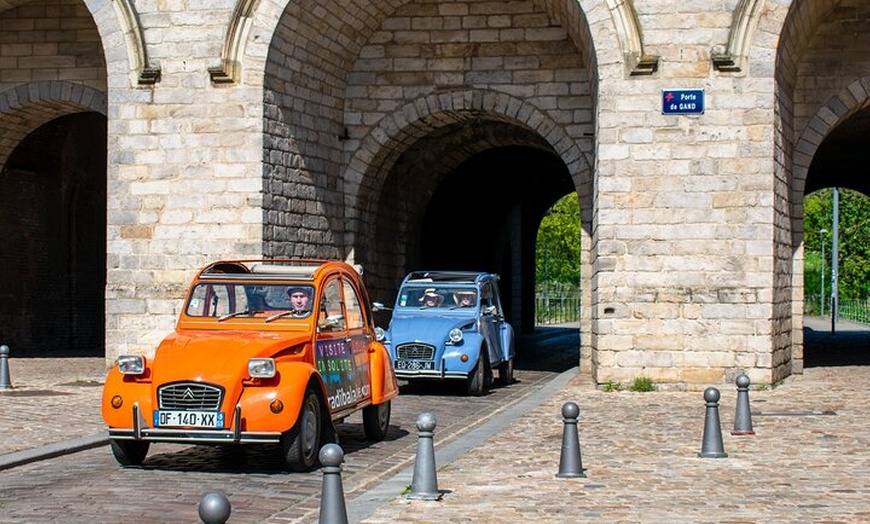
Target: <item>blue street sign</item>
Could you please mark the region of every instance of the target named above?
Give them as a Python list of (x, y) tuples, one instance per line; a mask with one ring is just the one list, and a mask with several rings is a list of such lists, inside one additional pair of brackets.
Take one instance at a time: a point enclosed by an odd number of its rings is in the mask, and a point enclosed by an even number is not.
[(705, 109), (704, 89), (669, 89), (667, 90), (662, 90), (662, 114), (703, 114)]

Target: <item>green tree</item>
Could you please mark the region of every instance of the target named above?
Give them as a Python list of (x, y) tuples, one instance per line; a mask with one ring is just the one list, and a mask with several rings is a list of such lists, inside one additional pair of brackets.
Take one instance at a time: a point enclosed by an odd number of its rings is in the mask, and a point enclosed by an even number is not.
[[(866, 299), (870, 291), (867, 286), (870, 282), (870, 198), (858, 192), (842, 188), (839, 192), (839, 207), (838, 286), (840, 299)], [(821, 260), (821, 242), (825, 241), (825, 272), (826, 294), (830, 292), (830, 279), (832, 247), (833, 215), (833, 206), (832, 189), (826, 188), (806, 196), (804, 201), (805, 283), (805, 293), (811, 295), (818, 293), (821, 286), (820, 280)], [(826, 230), (827, 234), (820, 234), (820, 230)]]
[(579, 203), (576, 194), (570, 193), (557, 201), (544, 216), (539, 227), (536, 244), (536, 280), (538, 284), (545, 283), (560, 283), (576, 286), (580, 286), (580, 235), (581, 227)]

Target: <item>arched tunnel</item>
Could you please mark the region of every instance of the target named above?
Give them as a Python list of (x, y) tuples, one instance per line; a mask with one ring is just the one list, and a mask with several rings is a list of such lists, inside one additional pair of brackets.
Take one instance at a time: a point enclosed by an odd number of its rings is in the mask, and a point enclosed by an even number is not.
[(34, 129), (14, 149), (0, 174), (0, 185), (3, 189), (0, 204), (0, 226), (4, 239), (0, 257), (0, 289), (5, 299), (0, 301), (0, 341), (10, 346), (11, 354), (17, 356), (104, 356), (105, 349), (106, 222), (107, 189), (106, 180), (106, 117), (98, 113), (81, 112), (55, 118)]
[(820, 189), (831, 187), (849, 188), (870, 196), (870, 179), (867, 175), (867, 152), (870, 145), (870, 108), (865, 107), (851, 116), (831, 132), (823, 141), (813, 158), (809, 171), (805, 188), (805, 195)]
[[(505, 310), (515, 314), (519, 311), (522, 318), (508, 319), (527, 333), (534, 328), (534, 307), (515, 308), (514, 300), (529, 305), (534, 305), (535, 280), (536, 238), (541, 218), (559, 198), (574, 190), (564, 164), (554, 153), (517, 145), (494, 148), (474, 155), (446, 177), (433, 194), (424, 219), (422, 234), (421, 268), (460, 270), (477, 269), (498, 273), (501, 277), (501, 286)], [(519, 236), (508, 235), (513, 241), (504, 242), (499, 232), (505, 229), (517, 228)], [(514, 286), (515, 275), (522, 275), (522, 285)], [(520, 267), (514, 267), (518, 257)]]
[[(870, 179), (867, 175), (867, 154), (870, 140), (870, 109), (865, 107), (852, 115), (836, 127), (823, 140), (813, 158), (807, 175), (804, 196), (825, 188), (852, 189), (870, 198)], [(870, 341), (870, 331), (855, 328), (855, 324), (841, 321), (836, 329), (829, 318), (817, 318), (805, 323), (804, 330), (805, 367), (870, 364), (870, 354), (863, 350)], [(805, 235), (816, 235), (816, 231), (805, 231)], [(832, 256), (829, 250), (828, 259)]]
[(412, 270), (457, 270), (494, 272), (499, 274), (503, 305), (508, 319), (520, 333), (534, 330), (535, 254), (537, 231), (543, 216), (558, 199), (577, 190), (565, 162), (543, 138), (534, 131), (514, 123), (475, 116), (436, 128), (404, 148), (390, 168), (372, 212), (378, 216), (375, 247), (356, 254), (364, 261), (374, 251), (380, 272), (369, 282), (380, 300), (391, 302), (403, 276)]

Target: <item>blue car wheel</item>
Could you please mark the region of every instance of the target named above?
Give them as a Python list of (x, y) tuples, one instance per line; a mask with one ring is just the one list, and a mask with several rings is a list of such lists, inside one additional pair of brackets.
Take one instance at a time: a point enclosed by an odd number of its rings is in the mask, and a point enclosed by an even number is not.
[(488, 385), (491, 381), (492, 374), (489, 368), (488, 355), (486, 347), (482, 345), (479, 359), (474, 369), (468, 379), (467, 386), (467, 390), (469, 395), (479, 396), (484, 394)]

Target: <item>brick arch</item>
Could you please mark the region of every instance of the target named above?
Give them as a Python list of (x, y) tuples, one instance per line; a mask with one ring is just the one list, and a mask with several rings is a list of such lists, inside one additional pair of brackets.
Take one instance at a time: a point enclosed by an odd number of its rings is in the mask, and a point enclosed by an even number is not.
[(540, 148), (548, 147), (565, 162), (568, 170), (577, 187), (583, 186), (583, 178), (591, 176), (591, 163), (572, 137), (545, 113), (525, 101), (503, 93), (469, 88), (427, 95), (398, 108), (393, 113), (382, 119), (361, 142), (355, 154), (349, 162), (345, 173), (347, 204), (354, 214), (360, 213), (359, 202), (366, 202), (369, 207), (376, 201), (379, 190), (389, 173), (391, 166), (408, 146), (438, 129), (460, 122), (484, 118), (526, 128), (542, 138), (542, 142), (522, 144)]
[(801, 205), (809, 169), (815, 153), (830, 133), (838, 126), (847, 120), (855, 113), (870, 106), (870, 76), (866, 76), (853, 82), (823, 104), (810, 120), (796, 141), (793, 165), (793, 198), (795, 203)]
[[(641, 36), (642, 29), (632, 6), (620, 1), (614, 5), (608, 0), (580, 0), (573, 2), (546, 0), (540, 4), (564, 27), (583, 55), (592, 75), (599, 71), (627, 67), (631, 70), (642, 64), (649, 64), (650, 57), (645, 53)], [(278, 26), (291, 3), (301, 4), (298, 0), (237, 0), (224, 40), (220, 62), (209, 70), (214, 82), (240, 82), (250, 85), (262, 85), (266, 69), (267, 59)], [(347, 4), (336, 0), (317, 3), (319, 15), (313, 14), (313, 10), (302, 10), (303, 16), (317, 18), (328, 27), (354, 26), (365, 30), (356, 30), (333, 43), (329, 51), (341, 53), (343, 59), (352, 59), (369, 39), (369, 35), (380, 27), (382, 21), (398, 8), (412, 0), (386, 4), (373, 0), (355, 3), (353, 10), (347, 10)]]
[(735, 8), (729, 33), (727, 45), (716, 44), (711, 51), (711, 58), (715, 68), (720, 71), (731, 72), (739, 72), (746, 68), (753, 35), (763, 11), (765, 0), (741, 0)]
[[(98, 0), (82, 0), (90, 12), (101, 38), (107, 69), (108, 85), (124, 85), (129, 86), (154, 84), (159, 78), (159, 69), (150, 64), (146, 46), (138, 20), (138, 15), (131, 0), (116, 0), (109, 2)], [(119, 75), (126, 78), (123, 82), (112, 78)]]
[(776, 81), (791, 94), (797, 81), (798, 69), (798, 62), (804, 55), (804, 51), (812, 39), (818, 27), (838, 4), (840, 0), (820, 0), (813, 2), (793, 2), (790, 7), (783, 23), (779, 36), (780, 43), (777, 48), (776, 69)]
[(0, 166), (4, 166), (10, 154), (23, 138), (43, 124), (63, 115), (85, 111), (92, 111), (107, 115), (107, 96), (100, 91), (84, 85), (67, 81), (38, 81), (17, 86), (0, 94), (0, 119), (5, 123), (0, 131)]

